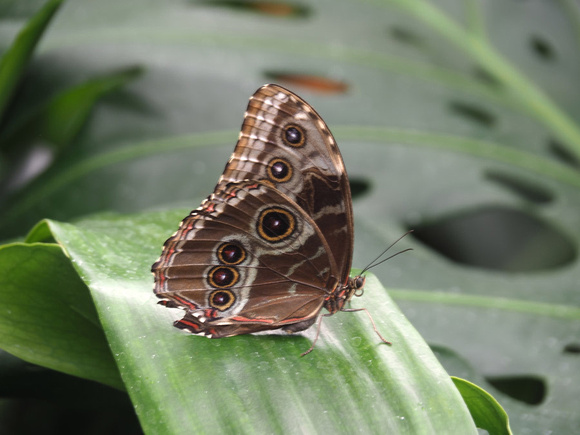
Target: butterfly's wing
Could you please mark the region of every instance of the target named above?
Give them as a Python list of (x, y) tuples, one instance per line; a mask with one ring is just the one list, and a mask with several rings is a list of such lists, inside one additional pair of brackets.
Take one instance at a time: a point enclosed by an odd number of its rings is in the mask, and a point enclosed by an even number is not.
[(266, 180), (298, 204), (320, 229), (340, 272), (339, 279), (345, 284), (351, 265), (354, 239), (352, 206), (350, 188), (346, 171), (339, 149), (330, 131), (323, 120), (311, 106), (295, 94), (277, 85), (265, 85), (252, 96), (246, 111), (238, 143), (219, 182), (238, 182), (244, 180)]
[(215, 338), (280, 328), (295, 332), (309, 327), (315, 320), (331, 290), (337, 286), (337, 266), (330, 254), (330, 248), (315, 222), (288, 196), (267, 184), (253, 181), (231, 183), (219, 183), (212, 195), (208, 198), (182, 222), (179, 229), (166, 243), (161, 258), (152, 267), (155, 278), (155, 294), (165, 300), (165, 306), (186, 308), (186, 316), (175, 325), (191, 332)]

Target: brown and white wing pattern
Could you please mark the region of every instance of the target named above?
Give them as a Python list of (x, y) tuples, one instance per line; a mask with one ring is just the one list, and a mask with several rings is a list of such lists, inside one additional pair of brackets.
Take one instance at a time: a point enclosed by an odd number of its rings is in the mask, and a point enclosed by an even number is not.
[(353, 220), (350, 188), (344, 164), (336, 143), (326, 124), (311, 106), (295, 94), (277, 85), (266, 85), (259, 89), (250, 99), (237, 145), (213, 193), (182, 222), (177, 232), (166, 241), (161, 257), (152, 267), (155, 280), (154, 292), (165, 306), (184, 309), (186, 315), (174, 325), (193, 333), (217, 338), (280, 328), (292, 333), (307, 328), (315, 321), (324, 306), (331, 314), (341, 309), (364, 281), (348, 279), (353, 249)]
[(304, 329), (312, 324), (321, 310), (330, 289), (336, 287), (336, 265), (329, 254), (329, 249), (315, 223), (286, 195), (264, 183), (247, 181), (238, 183), (224, 183), (217, 186), (216, 191), (185, 219), (178, 230), (165, 244), (162, 256), (152, 269), (155, 277), (155, 293), (166, 301), (165, 306), (186, 308), (186, 316), (175, 325), (194, 333), (216, 338), (278, 328), (293, 331)]

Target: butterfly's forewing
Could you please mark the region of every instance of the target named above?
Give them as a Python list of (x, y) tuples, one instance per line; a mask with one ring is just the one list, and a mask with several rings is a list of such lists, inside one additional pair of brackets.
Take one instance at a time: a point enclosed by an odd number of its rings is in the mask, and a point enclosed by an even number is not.
[(251, 97), (245, 116), (239, 140), (220, 180), (222, 182), (248, 180), (266, 180), (297, 203), (315, 222), (329, 246), (340, 273), (340, 281), (345, 284), (351, 267), (353, 244), (353, 220), (350, 188), (346, 171), (338, 146), (324, 121), (309, 104), (293, 93), (277, 85), (265, 85)]
[(218, 184), (215, 191), (202, 205), (183, 221), (178, 231), (166, 242), (162, 256), (153, 266), (156, 284), (155, 293), (166, 300), (168, 306), (185, 308), (188, 312), (183, 320), (176, 322), (177, 327), (216, 338), (269, 329), (283, 328), (292, 331), (304, 329), (312, 324), (322, 307), (329, 290), (336, 286), (339, 274), (328, 245), (316, 224), (292, 199), (268, 184), (247, 181)]

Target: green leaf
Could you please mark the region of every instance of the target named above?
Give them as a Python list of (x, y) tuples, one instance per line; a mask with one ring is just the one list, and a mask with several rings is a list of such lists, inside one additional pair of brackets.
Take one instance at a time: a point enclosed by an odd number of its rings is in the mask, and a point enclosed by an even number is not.
[(478, 386), (466, 380), (452, 376), (451, 378), (461, 394), (466, 404), (470, 411), (475, 423), (478, 428), (484, 429), (490, 434), (498, 435), (505, 434), (512, 434), (509, 424), (509, 418), (505, 411), (497, 401), (487, 392)]
[(445, 431), (460, 433), (475, 433), (473, 422), (457, 390), (428, 347), (400, 312), (385, 290), (373, 276), (368, 277), (365, 296), (355, 306), (369, 306), (380, 330), (394, 343), (391, 347), (380, 343), (365, 313), (342, 313), (325, 320), (315, 351), (303, 358), (299, 355), (309, 347), (315, 333), (315, 327), (306, 334), (245, 336), (216, 340), (185, 334), (172, 326), (172, 321), (179, 313), (156, 304), (149, 267), (160, 253), (160, 245), (180, 213), (152, 213), (127, 217), (110, 216), (81, 221), (76, 225), (48, 222), (53, 237), (65, 249), (75, 268), (91, 291), (105, 332), (125, 384), (135, 406), (144, 430), (150, 433), (189, 433), (194, 426), (212, 432), (286, 432), (294, 430), (298, 421), (303, 432), (330, 431), (334, 433), (373, 432), (380, 427), (382, 431), (401, 433), (429, 433)]
[(7, 151), (21, 151), (25, 145), (38, 141), (39, 136), (44, 142), (60, 152), (72, 143), (85, 125), (89, 116), (97, 102), (104, 96), (119, 89), (137, 77), (142, 73), (142, 69), (135, 67), (130, 67), (98, 77), (89, 79), (83, 83), (64, 90), (11, 125), (2, 135), (3, 148)]
[(3, 118), (6, 108), (17, 88), (17, 86), (41, 36), (42, 36), (53, 16), (59, 8), (63, 0), (51, 0), (46, 2), (42, 8), (33, 16), (19, 33), (16, 39), (7, 52), (5, 52), (0, 61), (0, 121)]
[(30, 362), (70, 374), (101, 382), (118, 388), (122, 388), (116, 367), (101, 328), (92, 302), (86, 287), (79, 278), (61, 247), (55, 244), (34, 243), (30, 244), (16, 243), (0, 247), (0, 348)]

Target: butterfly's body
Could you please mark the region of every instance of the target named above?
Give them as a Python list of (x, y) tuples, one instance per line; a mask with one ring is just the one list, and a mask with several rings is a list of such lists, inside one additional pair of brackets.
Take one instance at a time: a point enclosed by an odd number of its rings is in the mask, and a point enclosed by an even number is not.
[(344, 305), (364, 283), (364, 278), (349, 278), (353, 246), (353, 222), (350, 189), (343, 161), (335, 141), (323, 120), (305, 101), (289, 91), (276, 85), (266, 85), (258, 90), (250, 100), (238, 143), (213, 193), (181, 223), (179, 230), (166, 241), (161, 257), (152, 267), (155, 279), (155, 292), (166, 306), (184, 308), (187, 315), (174, 326), (212, 339), (267, 330), (280, 329), (290, 332), (304, 330), (315, 322), (324, 307), (331, 315), (343, 309)]

